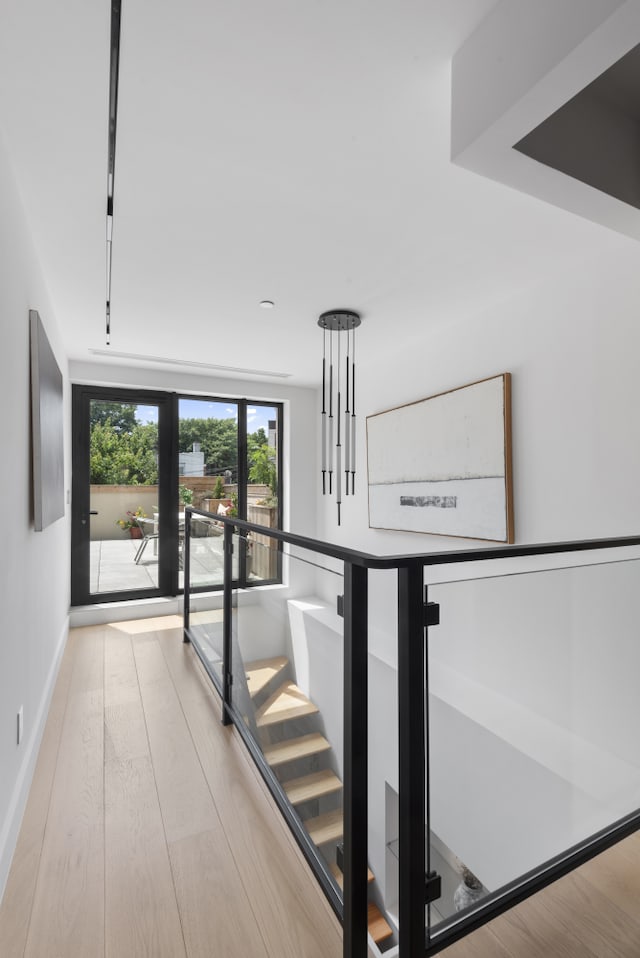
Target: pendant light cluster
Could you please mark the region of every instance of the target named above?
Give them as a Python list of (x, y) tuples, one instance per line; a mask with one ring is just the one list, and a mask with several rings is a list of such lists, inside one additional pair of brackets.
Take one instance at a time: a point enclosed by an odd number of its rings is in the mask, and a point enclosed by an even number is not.
[(342, 309), (325, 312), (318, 318), (318, 325), (323, 329), (322, 422), (322, 475), (323, 495), (336, 493), (338, 524), (341, 525), (341, 511), (344, 473), (344, 494), (355, 494), (356, 450), (355, 372), (355, 330), (362, 323), (359, 314), (351, 310)]

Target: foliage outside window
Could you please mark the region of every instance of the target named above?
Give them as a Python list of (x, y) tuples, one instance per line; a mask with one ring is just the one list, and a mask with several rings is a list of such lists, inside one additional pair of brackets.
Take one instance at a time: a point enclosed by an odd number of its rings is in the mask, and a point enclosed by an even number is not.
[(122, 420), (113, 422), (109, 417), (102, 421), (92, 422), (90, 445), (90, 480), (92, 484), (133, 485), (155, 485), (158, 481), (157, 453), (158, 431), (156, 424), (143, 424), (135, 422), (124, 429)]
[(195, 443), (199, 444), (201, 450), (204, 455), (205, 471), (207, 475), (219, 475), (229, 470), (233, 477), (237, 477), (238, 451), (237, 425), (234, 419), (196, 418), (181, 418), (179, 432), (179, 452), (191, 452)]
[[(158, 427), (156, 423), (143, 422), (136, 418), (136, 406), (129, 403), (101, 402), (91, 403), (90, 462), (90, 483), (106, 485), (156, 485), (158, 481), (157, 451), (158, 447)], [(233, 419), (194, 418), (180, 420), (179, 452), (189, 452), (197, 442), (204, 455), (205, 474), (219, 477), (226, 472), (230, 472), (234, 480), (237, 476), (238, 456), (237, 425)], [(247, 446), (250, 451), (253, 474), (251, 481), (267, 484), (273, 492), (276, 480), (275, 464), (268, 459), (275, 454), (268, 446), (264, 429), (260, 428), (247, 436)]]
[(179, 494), (180, 502), (184, 505), (193, 505), (194, 495), (193, 490), (184, 485), (181, 484), (179, 488)]
[(266, 442), (250, 450), (250, 460), (249, 481), (268, 486), (270, 491), (270, 499), (277, 503), (277, 481), (276, 450), (270, 447)]

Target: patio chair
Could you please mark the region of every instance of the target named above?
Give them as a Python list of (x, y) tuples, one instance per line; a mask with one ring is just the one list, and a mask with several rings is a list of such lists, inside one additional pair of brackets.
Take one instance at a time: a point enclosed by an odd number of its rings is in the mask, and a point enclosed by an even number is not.
[(134, 562), (138, 565), (150, 540), (157, 540), (159, 537), (158, 525), (155, 519), (149, 518), (138, 517), (137, 522), (142, 531), (142, 539), (134, 557)]

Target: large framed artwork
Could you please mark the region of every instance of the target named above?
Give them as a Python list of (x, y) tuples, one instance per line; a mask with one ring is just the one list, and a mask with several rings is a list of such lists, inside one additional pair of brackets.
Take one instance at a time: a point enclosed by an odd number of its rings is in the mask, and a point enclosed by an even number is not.
[(64, 515), (65, 507), (64, 478), (64, 437), (63, 379), (38, 312), (30, 309), (31, 387), (31, 416), (32, 422), (34, 526), (36, 531), (42, 531), (49, 525)]
[(369, 522), (371, 528), (418, 532), (512, 543), (514, 539), (511, 454), (511, 378), (509, 372), (367, 417), (367, 439)]

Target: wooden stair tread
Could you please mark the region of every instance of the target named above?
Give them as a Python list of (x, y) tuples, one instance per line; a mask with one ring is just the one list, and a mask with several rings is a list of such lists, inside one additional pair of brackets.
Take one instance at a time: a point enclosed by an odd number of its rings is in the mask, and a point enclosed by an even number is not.
[(307, 830), (311, 839), (316, 845), (320, 845), (329, 841), (337, 841), (343, 836), (343, 817), (342, 810), (335, 810), (304, 821), (303, 824)]
[(269, 682), (286, 668), (289, 662), (288, 658), (283, 656), (276, 657), (258, 660), (246, 664), (245, 669), (247, 684), (250, 696), (253, 698), (266, 688)]
[[(330, 870), (334, 876), (339, 887), (343, 889), (343, 883), (344, 877), (342, 871), (336, 863), (332, 863), (330, 866)], [(374, 874), (369, 867), (367, 870), (367, 882), (370, 883), (374, 880)]]
[(374, 902), (368, 902), (368, 930), (370, 935), (377, 944), (389, 937), (394, 933), (386, 919), (378, 907)]
[(342, 789), (342, 782), (331, 769), (325, 769), (282, 783), (285, 792), (291, 804), (295, 805), (331, 794)]
[(263, 751), (264, 756), (269, 765), (275, 767), (293, 760), (307, 757), (330, 749), (331, 745), (324, 736), (319, 733), (315, 732), (303, 736), (286, 740), (266, 747)]
[(317, 713), (318, 709), (302, 692), (292, 681), (286, 681), (276, 690), (256, 712), (256, 724), (258, 728), (265, 727), (279, 722)]

